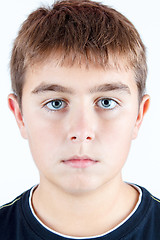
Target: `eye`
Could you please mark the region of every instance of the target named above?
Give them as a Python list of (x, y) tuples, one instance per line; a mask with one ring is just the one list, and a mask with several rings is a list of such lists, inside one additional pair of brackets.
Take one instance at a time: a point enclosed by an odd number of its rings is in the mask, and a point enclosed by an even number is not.
[(118, 104), (115, 100), (111, 99), (103, 98), (104, 99), (100, 99), (97, 103), (98, 106), (104, 109), (109, 109), (110, 110), (114, 109), (117, 105)]
[(54, 111), (59, 110), (65, 108), (65, 107), (67, 104), (65, 101), (58, 99), (54, 100), (53, 100), (45, 104), (45, 107), (50, 111)]

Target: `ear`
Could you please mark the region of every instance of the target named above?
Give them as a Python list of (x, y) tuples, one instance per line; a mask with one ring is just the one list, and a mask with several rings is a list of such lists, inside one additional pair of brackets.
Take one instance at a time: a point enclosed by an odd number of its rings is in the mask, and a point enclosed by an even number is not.
[(145, 115), (148, 110), (150, 103), (150, 96), (148, 95), (144, 95), (141, 102), (139, 109), (138, 115), (136, 121), (133, 133), (133, 138), (134, 140), (137, 136), (139, 131), (139, 129), (142, 123), (144, 115)]
[(19, 104), (17, 100), (17, 98), (14, 94), (10, 94), (8, 97), (8, 104), (10, 109), (14, 115), (18, 126), (20, 130), (21, 134), (23, 138), (27, 139), (27, 135), (25, 125), (23, 119), (22, 112), (20, 108)]

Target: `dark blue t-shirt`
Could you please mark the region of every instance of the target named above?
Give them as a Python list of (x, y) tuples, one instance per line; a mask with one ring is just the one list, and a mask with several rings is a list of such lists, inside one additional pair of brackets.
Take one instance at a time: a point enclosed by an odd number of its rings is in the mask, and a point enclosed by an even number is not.
[(144, 188), (140, 187), (142, 191), (142, 199), (140, 204), (137, 209), (131, 217), (125, 222), (117, 228), (111, 232), (98, 237), (82, 238), (73, 238), (61, 235), (57, 233), (52, 232), (48, 230), (36, 219), (32, 213), (29, 202), (30, 189), (18, 197), (10, 203), (0, 207), (0, 240), (63, 240), (76, 239), (113, 240), (160, 240), (160, 200), (154, 197)]

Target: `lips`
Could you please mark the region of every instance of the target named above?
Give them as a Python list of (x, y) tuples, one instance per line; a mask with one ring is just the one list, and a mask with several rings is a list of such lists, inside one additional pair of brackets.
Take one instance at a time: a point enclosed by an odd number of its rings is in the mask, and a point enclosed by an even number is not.
[(63, 160), (62, 162), (66, 165), (74, 168), (86, 168), (94, 165), (99, 161), (95, 160), (94, 160), (87, 156), (75, 156), (71, 157), (71, 158), (67, 160)]

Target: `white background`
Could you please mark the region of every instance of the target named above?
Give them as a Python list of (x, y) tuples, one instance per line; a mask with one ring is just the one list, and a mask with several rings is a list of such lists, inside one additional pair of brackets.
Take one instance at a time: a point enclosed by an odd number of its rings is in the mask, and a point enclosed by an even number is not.
[[(132, 1), (126, 0), (107, 0), (102, 2), (118, 10), (131, 20), (139, 32), (147, 48), (147, 52), (149, 71), (147, 82), (147, 92), (151, 97), (151, 103), (149, 111), (145, 118), (139, 134), (138, 139), (133, 141), (132, 147), (126, 164), (123, 170), (124, 181), (136, 183), (145, 187), (154, 195), (160, 198), (160, 111), (160, 107), (159, 103), (160, 97), (160, 12), (160, 0), (136, 0)], [(9, 71), (9, 59), (13, 41), (16, 36), (20, 26), (30, 12), (43, 4), (50, 4), (54, 1), (50, 0), (41, 1), (39, 0), (1, 0), (0, 27), (0, 205), (9, 201), (25, 190), (26, 190), (39, 181), (38, 172), (32, 160), (27, 141), (22, 139), (14, 118), (8, 108), (7, 101), (7, 96), (11, 91)]]

